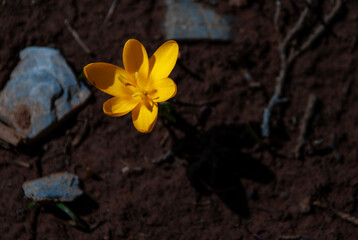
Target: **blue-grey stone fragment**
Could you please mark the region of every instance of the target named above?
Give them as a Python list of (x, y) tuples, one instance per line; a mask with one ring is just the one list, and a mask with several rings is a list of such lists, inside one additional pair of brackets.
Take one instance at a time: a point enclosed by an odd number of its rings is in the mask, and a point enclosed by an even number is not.
[(85, 102), (90, 95), (90, 91), (82, 82), (78, 82), (76, 78), (64, 59), (60, 54), (58, 50), (46, 47), (28, 47), (20, 52), (20, 61), (11, 74), (10, 79), (0, 94), (0, 120), (12, 128), (14, 128), (19, 136), (24, 140), (31, 140), (45, 133), (50, 129), (55, 126), (66, 116), (75, 110)]
[(75, 200), (78, 197), (84, 193), (79, 187), (79, 180), (78, 176), (68, 172), (63, 172), (61, 173), (57, 173), (41, 178), (30, 181), (25, 182), (22, 187), (24, 191), (25, 196), (34, 200), (35, 201), (58, 201), (67, 202)]
[(166, 39), (185, 40), (210, 40), (229, 41), (234, 39), (235, 33), (232, 23), (236, 20), (234, 17), (221, 16), (213, 11), (214, 10), (204, 8), (200, 3), (195, 3), (194, 0), (165, 0), (167, 9), (163, 26)]

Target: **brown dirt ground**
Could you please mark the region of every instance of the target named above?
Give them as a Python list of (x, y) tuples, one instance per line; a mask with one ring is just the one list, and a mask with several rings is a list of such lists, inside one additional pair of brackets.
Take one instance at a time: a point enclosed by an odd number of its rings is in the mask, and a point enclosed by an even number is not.
[[(277, 35), (273, 22), (275, 10), (274, 1), (254, 1), (243, 9), (231, 6), (225, 1), (203, 3), (223, 14), (236, 16), (237, 37), (231, 43), (209, 42), (180, 42), (180, 59), (171, 76), (179, 84), (176, 98), (177, 124), (172, 125), (163, 120), (159, 121), (150, 135), (139, 134), (132, 125), (130, 116), (111, 118), (102, 113), (102, 103), (110, 97), (92, 87), (93, 97), (81, 111), (40, 143), (29, 147), (15, 148), (0, 148), (0, 233), (2, 239), (222, 239), (282, 239), (286, 236), (307, 239), (358, 239), (358, 144), (358, 93), (357, 80), (358, 50), (355, 46), (358, 34), (358, 2), (348, 0), (331, 26), (327, 26), (326, 32), (309, 50), (299, 57), (291, 69), (285, 91), (288, 102), (276, 108), (272, 123), (274, 131), (266, 146), (259, 146), (245, 128), (247, 121), (258, 134), (263, 111), (273, 93), (280, 62), (277, 46)], [(144, 44), (150, 54), (164, 41), (161, 26), (165, 8), (162, 1), (121, 0), (108, 23), (102, 23), (113, 1), (71, 0), (58, 1), (50, 0), (2, 0), (0, 8), (0, 86), (4, 86), (18, 60), (19, 51), (29, 45), (50, 46), (59, 49), (76, 74), (80, 76), (83, 66), (91, 62), (103, 61), (121, 65), (122, 49), (127, 39), (136, 38)], [(65, 217), (52, 208), (44, 206), (30, 209), (26, 206), (32, 201), (25, 198), (21, 186), (24, 181), (66, 170), (75, 173), (80, 177), (87, 195), (69, 206), (91, 227), (89, 232), (68, 225)], [(314, 114), (302, 160), (296, 159), (293, 154), (300, 131), (300, 126), (310, 94), (315, 94), (320, 102)], [(302, 1), (284, 1), (280, 27), (287, 32), (294, 23), (305, 6)], [(85, 54), (64, 25), (66, 18), (92, 51), (92, 55)], [(320, 25), (319, 6), (313, 6), (316, 16), (310, 18), (299, 40), (311, 32), (314, 25)], [(172, 149), (176, 157), (161, 164), (152, 164), (152, 160)], [(246, 68), (255, 80), (261, 84), (262, 88), (250, 88), (241, 71)], [(323, 14), (332, 7), (331, 1), (317, 1), (324, 6)], [(86, 172), (87, 167), (96, 175), (91, 177)], [(312, 206), (313, 201), (319, 201), (322, 207)], [(130, 167), (127, 173), (122, 172), (123, 167)]]

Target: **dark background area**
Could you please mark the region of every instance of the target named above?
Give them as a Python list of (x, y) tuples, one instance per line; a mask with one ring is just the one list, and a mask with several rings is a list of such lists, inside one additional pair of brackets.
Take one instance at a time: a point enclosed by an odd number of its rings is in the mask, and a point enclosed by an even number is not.
[[(275, 107), (271, 121), (273, 131), (269, 139), (260, 138), (260, 126), (264, 110), (273, 94), (281, 63), (278, 48), (278, 35), (274, 24), (275, 2), (259, 0), (237, 8), (232, 1), (199, 1), (219, 13), (236, 17), (236, 38), (230, 42), (190, 41), (180, 42), (180, 58), (170, 77), (178, 84), (178, 92), (173, 101), (178, 120), (174, 125), (160, 118), (151, 134), (144, 135), (137, 132), (132, 124), (130, 115), (119, 118), (108, 117), (102, 111), (102, 103), (110, 97), (91, 86), (93, 96), (82, 109), (44, 140), (29, 147), (14, 148), (0, 147), (0, 234), (2, 239), (249, 239), (356, 239), (358, 235), (358, 199), (358, 144), (358, 106), (357, 69), (358, 5), (357, 1), (347, 1), (319, 39), (305, 52), (296, 59), (289, 71), (284, 93), (289, 101)], [(132, 37), (141, 41), (150, 55), (165, 41), (161, 28), (166, 8), (162, 1), (120, 0), (110, 19), (105, 24), (104, 20), (111, 5), (111, 0), (93, 1), (87, 0), (43, 1), (2, 0), (0, 10), (0, 88), (5, 85), (19, 59), (19, 51), (28, 46), (50, 46), (60, 51), (76, 75), (80, 77), (83, 67), (91, 62), (104, 61), (122, 66), (122, 51), (124, 43)], [(70, 226), (59, 212), (47, 207), (27, 208), (31, 200), (24, 197), (22, 182), (62, 171), (76, 173), (82, 181), (86, 196), (69, 206), (91, 227), (89, 232)], [(335, 4), (327, 0), (312, 6), (312, 14), (294, 42), (290, 43), (294, 50), (317, 26), (322, 26), (322, 18)], [(310, 94), (316, 94), (318, 105), (314, 112), (301, 160), (294, 155), (307, 104)], [(282, 10), (279, 25), (283, 32), (289, 32), (306, 6), (304, 1), (282, 1)], [(66, 18), (92, 52), (88, 54), (78, 45), (64, 23)], [(175, 156), (160, 164), (153, 164), (152, 160), (161, 156), (171, 149)], [(243, 75), (243, 70), (248, 71), (260, 87), (251, 86)], [(73, 144), (75, 139), (83, 135), (79, 144)], [(254, 131), (263, 142), (255, 140)], [(96, 177), (88, 175), (89, 168)]]

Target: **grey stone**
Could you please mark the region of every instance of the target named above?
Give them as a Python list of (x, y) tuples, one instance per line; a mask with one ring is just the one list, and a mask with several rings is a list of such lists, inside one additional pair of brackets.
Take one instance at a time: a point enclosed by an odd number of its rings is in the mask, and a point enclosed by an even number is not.
[(69, 114), (75, 110), (85, 102), (90, 95), (90, 91), (82, 82), (78, 82), (76, 78), (64, 59), (60, 54), (58, 50), (46, 47), (28, 47), (20, 52), (20, 61), (11, 74), (10, 79), (0, 94), (0, 120), (11, 128), (15, 129), (16, 133), (22, 140), (26, 139), (30, 140), (36, 138), (55, 126)]
[(52, 174), (48, 176), (25, 182), (22, 187), (24, 191), (25, 196), (34, 200), (35, 201), (60, 201), (67, 202), (75, 200), (78, 197), (84, 193), (79, 187), (79, 180), (78, 176), (68, 172), (58, 173)]
[(165, 0), (167, 7), (167, 9), (163, 26), (166, 39), (185, 40), (200, 40), (204, 39), (224, 41), (229, 41), (234, 39), (235, 35), (232, 24), (235, 20), (235, 17), (221, 16), (213, 11), (214, 10), (204, 8), (200, 3), (195, 3), (194, 0)]

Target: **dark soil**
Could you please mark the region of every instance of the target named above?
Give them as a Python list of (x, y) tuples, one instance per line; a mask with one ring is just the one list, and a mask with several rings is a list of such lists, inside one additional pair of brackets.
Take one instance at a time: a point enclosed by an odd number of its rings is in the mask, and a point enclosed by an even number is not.
[[(358, 5), (357, 1), (346, 1), (342, 9), (320, 38), (306, 52), (299, 56), (290, 70), (284, 94), (289, 101), (274, 108), (271, 137), (263, 140), (260, 136), (260, 126), (264, 110), (273, 93), (280, 67), (277, 32), (274, 25), (275, 1), (254, 1), (242, 8), (231, 6), (225, 1), (203, 1), (204, 4), (222, 14), (236, 16), (237, 37), (230, 43), (200, 41), (179, 42), (180, 58), (171, 76), (178, 85), (178, 95), (173, 99), (177, 120), (176, 125), (160, 119), (151, 134), (144, 135), (137, 132), (131, 122), (131, 115), (114, 119), (102, 113), (102, 103), (110, 97), (91, 86), (93, 96), (87, 105), (44, 140), (34, 145), (17, 148), (0, 147), (0, 233), (2, 239), (221, 239), (333, 239), (358, 239), (358, 85), (358, 51), (357, 47)], [(77, 76), (81, 74), (84, 65), (101, 60), (122, 66), (122, 47), (129, 38), (138, 39), (145, 45), (150, 56), (164, 40), (161, 30), (165, 7), (162, 1), (119, 0), (114, 15), (104, 24), (104, 20), (113, 0), (94, 1), (90, 0), (36, 0), (30, 1), (2, 0), (0, 10), (0, 86), (4, 86), (18, 60), (19, 51), (29, 45), (49, 46), (59, 49)], [(22, 182), (60, 171), (69, 171), (78, 175), (82, 181), (86, 195), (68, 206), (90, 227), (84, 228), (70, 226), (63, 214), (48, 206), (27, 207), (31, 200), (24, 198)], [(301, 124), (310, 94), (315, 94), (318, 100), (301, 160), (294, 155)], [(315, 15), (309, 18), (293, 47), (305, 40), (334, 4), (327, 0), (311, 7)], [(280, 27), (288, 33), (305, 7), (304, 1), (283, 1)], [(66, 18), (93, 53), (89, 55), (78, 45), (64, 23)], [(175, 156), (160, 164), (153, 164), (152, 161), (171, 149)], [(262, 86), (257, 88), (250, 87), (242, 74), (243, 70), (249, 71), (253, 79)], [(262, 139), (261, 145), (253, 131)]]

